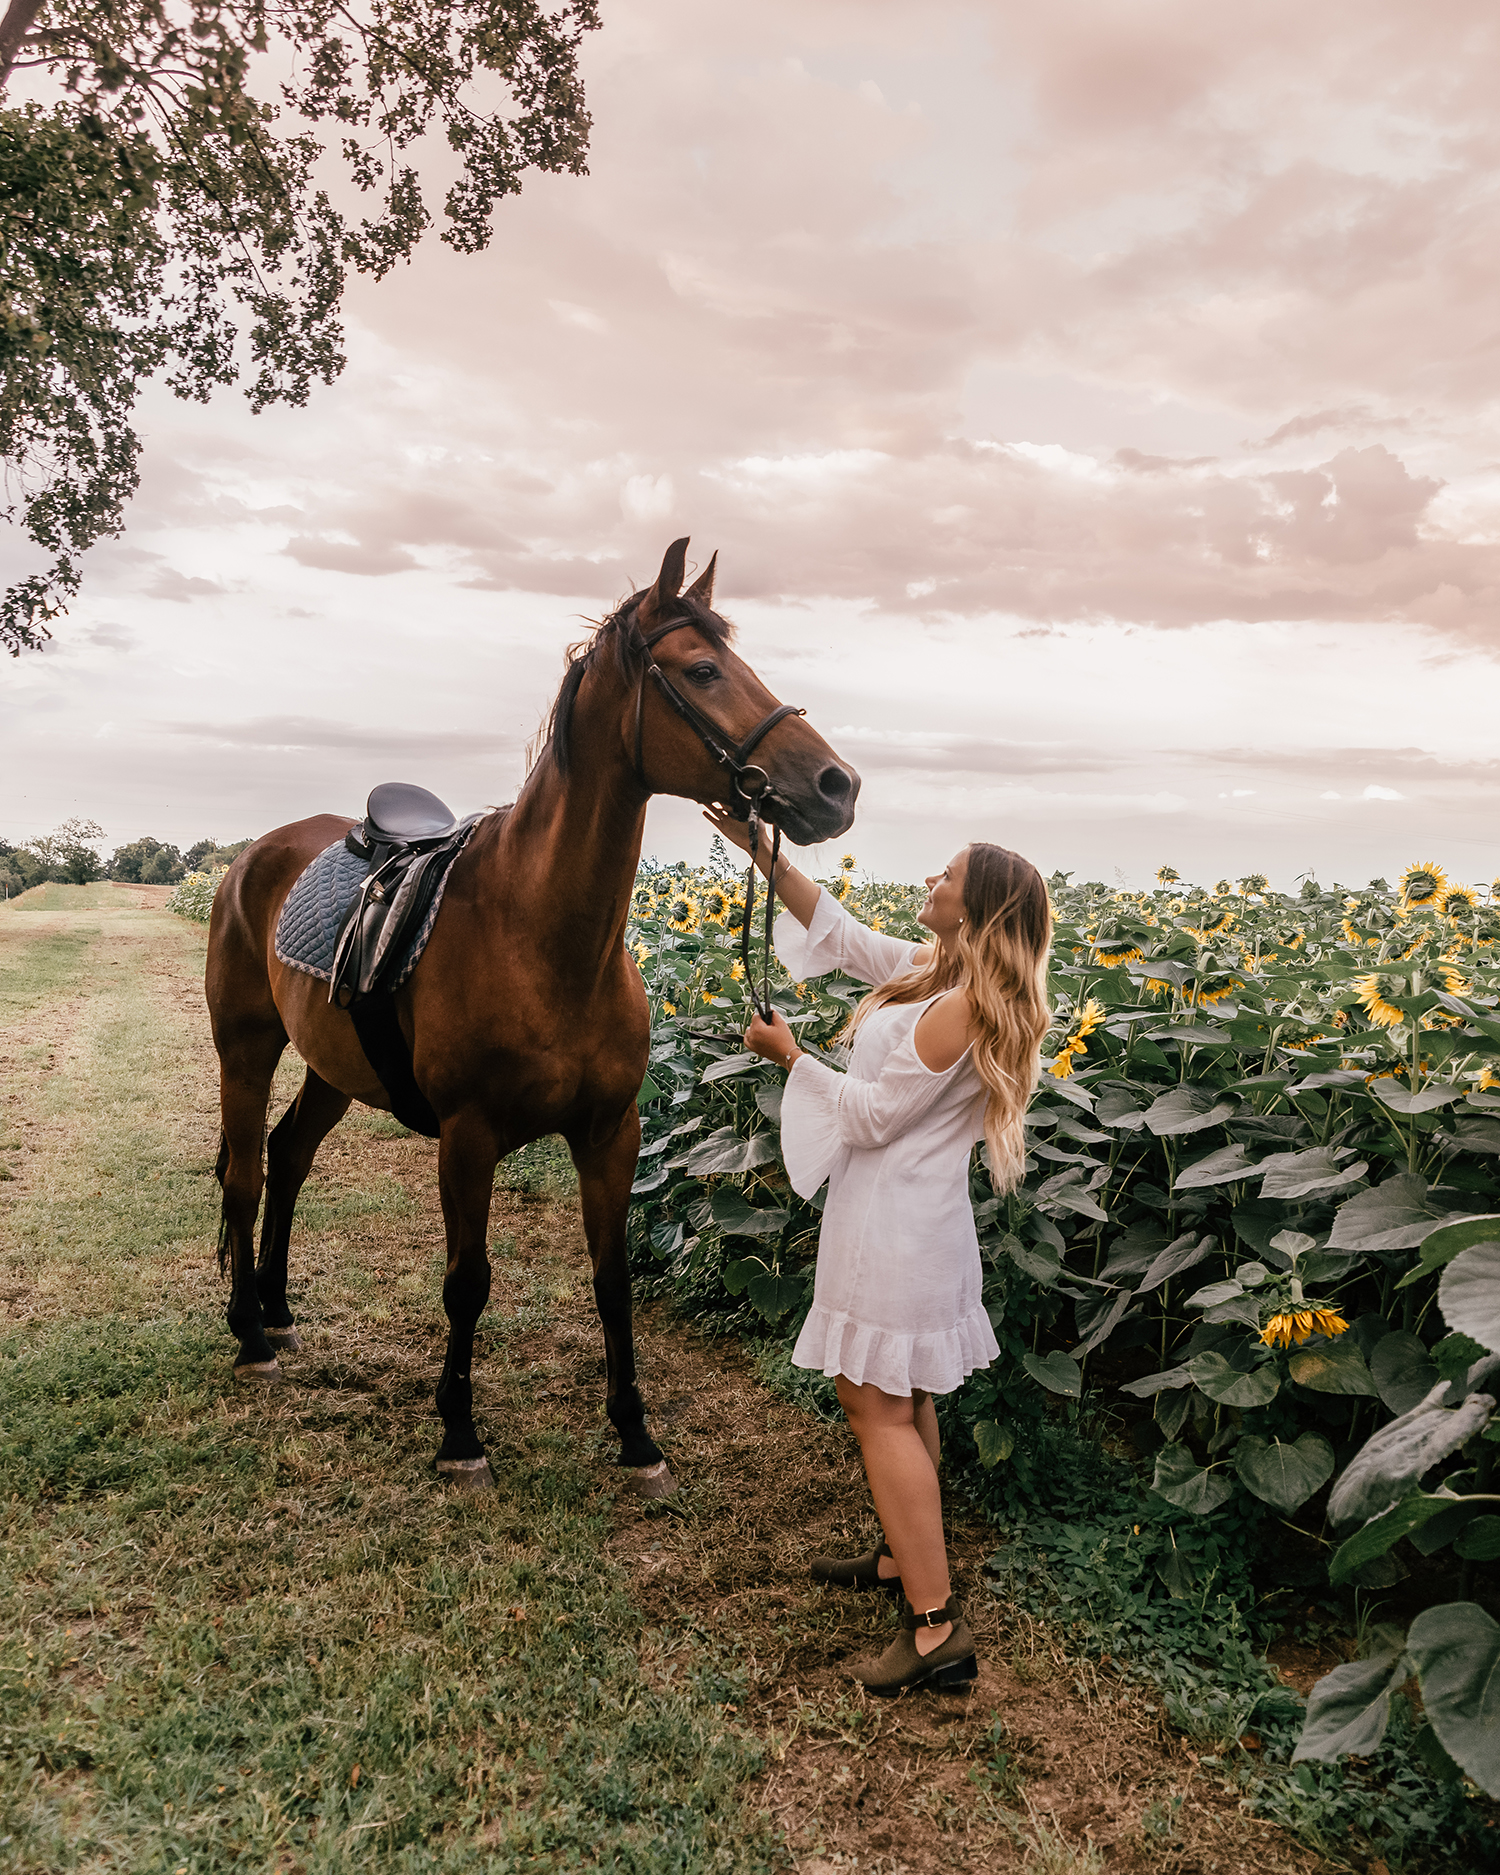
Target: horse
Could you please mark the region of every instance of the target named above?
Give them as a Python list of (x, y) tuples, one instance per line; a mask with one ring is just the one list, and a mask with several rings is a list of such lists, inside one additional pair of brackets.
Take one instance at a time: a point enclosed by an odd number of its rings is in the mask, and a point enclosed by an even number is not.
[[(475, 1328), (491, 1289), (486, 1237), (495, 1170), (500, 1158), (542, 1135), (562, 1134), (575, 1165), (605, 1354), (606, 1404), (630, 1487), (650, 1497), (670, 1494), (676, 1482), (648, 1427), (636, 1371), (625, 1225), (641, 1137), (637, 1101), (648, 1061), (648, 997), (624, 936), (650, 795), (663, 792), (768, 819), (800, 845), (838, 837), (851, 826), (860, 780), (792, 706), (779, 703), (732, 648), (732, 626), (711, 608), (717, 556), (684, 593), (687, 538), (668, 547), (655, 583), (631, 596), (570, 651), (541, 747), (515, 803), (481, 819), (453, 866), (430, 940), (395, 1002), (417, 1085), (439, 1122), (438, 1176), (448, 1258), (442, 1293), (449, 1334), (435, 1404), (445, 1432), (434, 1463), (446, 1483), (469, 1490), (494, 1488), (474, 1416), (470, 1368)], [(363, 1052), (350, 1013), (330, 1001), (323, 983), (277, 958), (274, 939), (280, 908), (301, 871), (356, 823), (323, 813), (264, 834), (233, 862), (219, 886), (211, 915), (205, 985), (222, 1087), (220, 1268), (229, 1272), (228, 1326), (237, 1343), (236, 1379), (272, 1384), (282, 1375), (278, 1356), (300, 1346), (286, 1291), (293, 1210), (319, 1145), (355, 1101), (389, 1111), (392, 1100)], [(289, 1043), (307, 1068), (300, 1090), (265, 1139), (272, 1075)], [(264, 1192), (258, 1260), (253, 1232)]]

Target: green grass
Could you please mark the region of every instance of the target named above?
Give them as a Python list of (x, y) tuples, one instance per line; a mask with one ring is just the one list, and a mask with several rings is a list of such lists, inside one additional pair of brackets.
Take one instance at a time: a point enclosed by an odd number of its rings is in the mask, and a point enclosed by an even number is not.
[[(758, 1870), (780, 1860), (769, 1824), (744, 1798), (763, 1751), (727, 1711), (744, 1673), (686, 1618), (647, 1627), (605, 1543), (612, 1529), (612, 1434), (573, 1430), (533, 1399), (526, 1365), (480, 1358), (476, 1370), (497, 1490), (481, 1499), (446, 1496), (431, 1473), (442, 1257), (431, 1206), (431, 1146), (368, 1114), (334, 1134), (300, 1208), (292, 1286), (306, 1341), (287, 1386), (265, 1394), (235, 1388), (214, 1269), (216, 1096), (200, 990), (203, 931), (74, 887), (75, 898), (0, 910), (0, 991), (21, 1047), (19, 1148), (0, 1138), (15, 1179), (0, 1187), (0, 1291), (20, 1317), (0, 1338), (0, 1489), (9, 1509), (0, 1543), (0, 1871), (42, 1873), (606, 1868), (634, 1871)], [(480, 1348), (500, 1351), (584, 1306), (585, 1277), (530, 1232), (525, 1252), (502, 1236)], [(289, 1060), (278, 1077), (278, 1100), (294, 1091), (299, 1069)]]

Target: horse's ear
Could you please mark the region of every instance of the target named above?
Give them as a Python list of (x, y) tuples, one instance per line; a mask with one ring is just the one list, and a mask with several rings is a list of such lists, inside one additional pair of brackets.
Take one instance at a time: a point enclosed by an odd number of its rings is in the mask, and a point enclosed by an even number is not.
[(657, 581), (647, 592), (637, 608), (636, 621), (639, 628), (644, 630), (654, 622), (666, 605), (677, 597), (681, 590), (685, 575), (687, 551), (690, 537), (683, 537), (670, 545), (665, 554)]
[(712, 605), (717, 556), (716, 551), (704, 571), (687, 591), (685, 597), (710, 609)]

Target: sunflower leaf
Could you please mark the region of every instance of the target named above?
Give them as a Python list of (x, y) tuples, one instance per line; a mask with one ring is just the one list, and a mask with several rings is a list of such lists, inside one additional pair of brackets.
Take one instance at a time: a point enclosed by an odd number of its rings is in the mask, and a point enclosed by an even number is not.
[(1292, 1355), (1288, 1364), (1289, 1378), (1315, 1392), (1342, 1395), (1376, 1396), (1378, 1390), (1358, 1346), (1348, 1337), (1317, 1348), (1305, 1348)]
[(1331, 1445), (1319, 1433), (1305, 1432), (1293, 1444), (1252, 1435), (1242, 1437), (1235, 1448), (1233, 1462), (1237, 1477), (1259, 1498), (1290, 1515), (1332, 1476), (1335, 1460)]
[(1500, 1243), (1484, 1242), (1464, 1251), (1445, 1267), (1439, 1286), (1439, 1306), (1450, 1330), (1467, 1335), (1491, 1351), (1500, 1352)]
[(1410, 1674), (1410, 1663), (1403, 1649), (1393, 1648), (1370, 1659), (1344, 1664), (1324, 1676), (1312, 1687), (1302, 1732), (1292, 1756), (1293, 1763), (1309, 1759), (1327, 1761), (1346, 1754), (1369, 1755), (1379, 1745), (1388, 1724), (1391, 1696)]

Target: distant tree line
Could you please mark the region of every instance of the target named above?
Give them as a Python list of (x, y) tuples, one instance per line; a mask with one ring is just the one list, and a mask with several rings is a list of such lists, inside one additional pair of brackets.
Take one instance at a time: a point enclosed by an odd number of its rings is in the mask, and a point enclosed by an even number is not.
[(184, 852), (174, 845), (146, 836), (117, 848), (107, 859), (100, 854), (105, 831), (94, 821), (74, 818), (49, 833), (15, 846), (0, 839), (0, 893), (7, 898), (40, 883), (53, 882), (81, 884), (102, 880), (147, 884), (173, 884), (192, 871), (209, 871), (226, 865), (251, 843), (247, 838), (224, 846), (212, 839), (199, 840)]

